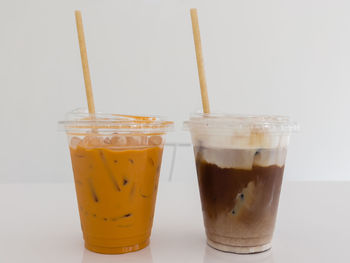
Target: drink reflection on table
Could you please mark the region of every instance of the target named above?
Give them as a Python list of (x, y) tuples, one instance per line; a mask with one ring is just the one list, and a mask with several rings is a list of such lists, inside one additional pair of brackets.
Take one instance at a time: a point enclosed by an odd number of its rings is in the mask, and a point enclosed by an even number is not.
[(95, 262), (104, 263), (126, 262), (132, 263), (135, 262), (153, 263), (152, 253), (151, 250), (150, 246), (147, 247), (139, 251), (123, 254), (108, 255), (95, 253), (90, 251), (86, 249), (83, 250), (82, 261), (82, 263), (97, 263)]
[(222, 262), (230, 262), (251, 263), (257, 262), (262, 263), (273, 263), (274, 261), (273, 256), (273, 252), (271, 249), (267, 251), (261, 253), (251, 254), (244, 254), (246, 255), (226, 252), (223, 252), (210, 247), (210, 246), (206, 245), (206, 246), (203, 259), (203, 263)]

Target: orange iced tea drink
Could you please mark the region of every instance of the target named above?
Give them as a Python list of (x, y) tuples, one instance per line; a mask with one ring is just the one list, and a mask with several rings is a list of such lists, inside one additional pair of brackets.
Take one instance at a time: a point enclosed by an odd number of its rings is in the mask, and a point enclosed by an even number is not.
[[(127, 120), (107, 126), (103, 119), (104, 127), (96, 119), (91, 134), (82, 134), (77, 131), (69, 132), (69, 145), (82, 230), (86, 248), (95, 252), (109, 254), (126, 253), (142, 249), (149, 244), (153, 220), (163, 148), (165, 127), (160, 126), (165, 125), (169, 127), (170, 123), (157, 124), (156, 120), (143, 119), (127, 116)], [(106, 128), (109, 134), (113, 131), (111, 135), (106, 135)]]

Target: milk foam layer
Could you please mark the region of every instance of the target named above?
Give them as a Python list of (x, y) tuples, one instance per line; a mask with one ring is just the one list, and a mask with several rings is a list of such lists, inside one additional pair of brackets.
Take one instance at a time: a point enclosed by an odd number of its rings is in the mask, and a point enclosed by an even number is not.
[(264, 149), (285, 148), (288, 146), (290, 134), (275, 134), (267, 132), (257, 131), (251, 131), (248, 129), (243, 132), (232, 132), (228, 134), (216, 133), (211, 132), (209, 133), (203, 132), (203, 130), (191, 129), (192, 139), (194, 145), (199, 145), (210, 148), (237, 149)]
[(260, 148), (282, 148), (287, 146), (289, 142), (289, 136), (300, 129), (297, 123), (291, 121), (289, 117), (268, 115), (243, 115), (221, 114), (214, 113), (206, 114), (197, 113), (192, 115), (189, 120), (184, 123), (185, 127), (189, 129), (192, 135), (192, 140), (195, 145), (201, 144), (203, 146), (211, 148), (257, 149)]

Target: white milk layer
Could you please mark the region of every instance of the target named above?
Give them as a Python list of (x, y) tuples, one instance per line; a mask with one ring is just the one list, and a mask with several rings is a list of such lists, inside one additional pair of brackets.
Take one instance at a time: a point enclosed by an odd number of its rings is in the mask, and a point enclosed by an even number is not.
[(239, 132), (228, 134), (219, 134), (215, 135), (192, 129), (191, 131), (193, 143), (195, 147), (195, 155), (200, 154), (200, 157), (209, 163), (213, 163), (222, 168), (250, 169), (254, 166), (260, 166), (265, 167), (275, 165), (282, 167), (284, 164), (286, 158), (287, 148), (289, 141), (289, 135), (281, 135), (277, 134), (252, 131)]
[(267, 149), (226, 149), (213, 148), (199, 147), (195, 147), (195, 153), (196, 157), (199, 157), (209, 163), (215, 164), (221, 168), (230, 168), (250, 170), (255, 166), (266, 167), (274, 165), (281, 167), (284, 165), (286, 157), (287, 152), (287, 148)]

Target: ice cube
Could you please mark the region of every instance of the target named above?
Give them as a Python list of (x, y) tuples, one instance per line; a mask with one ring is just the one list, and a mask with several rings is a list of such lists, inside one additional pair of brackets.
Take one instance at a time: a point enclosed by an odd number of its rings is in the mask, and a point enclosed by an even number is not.
[(149, 141), (149, 145), (158, 145), (162, 144), (162, 137), (157, 135), (154, 135), (150, 137), (148, 143)]
[(196, 150), (196, 155), (201, 155), (203, 159), (209, 163), (213, 163), (222, 168), (233, 168), (238, 169), (251, 170), (253, 165), (255, 153), (256, 153), (256, 149), (239, 150), (227, 149), (217, 149), (205, 148), (201, 148)]
[(127, 145), (130, 146), (137, 146), (141, 145), (141, 136), (127, 136), (126, 139), (127, 141)]
[(140, 138), (140, 144), (143, 145), (147, 145), (147, 136), (139, 136)]
[(107, 136), (104, 140), (104, 144), (109, 145), (112, 143), (110, 138), (108, 137)]
[(125, 136), (118, 135), (114, 135), (111, 139), (111, 144), (114, 146), (122, 146), (126, 145), (126, 143), (127, 141)]
[(279, 148), (275, 149), (266, 149), (262, 150), (257, 154), (255, 155), (254, 160), (254, 165), (257, 166), (267, 167), (272, 165), (283, 166), (285, 161), (287, 152), (286, 148)]
[(86, 136), (85, 136), (82, 142), (83, 146), (89, 148), (98, 147), (103, 145), (103, 139), (99, 137), (90, 135)]
[(75, 149), (76, 149), (76, 147), (83, 141), (78, 137), (72, 137), (70, 141), (70, 146)]

